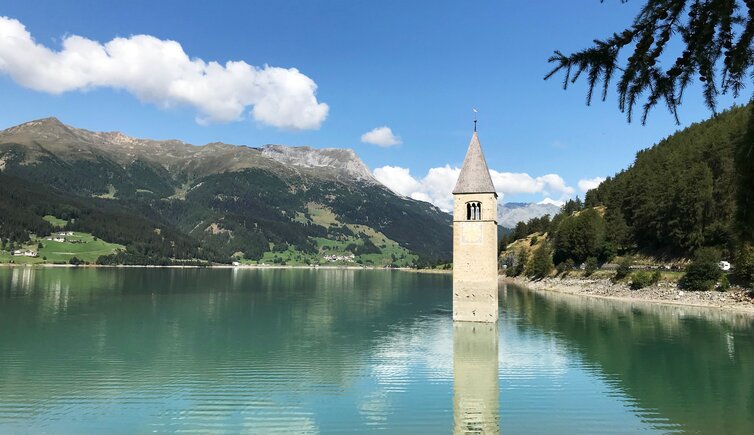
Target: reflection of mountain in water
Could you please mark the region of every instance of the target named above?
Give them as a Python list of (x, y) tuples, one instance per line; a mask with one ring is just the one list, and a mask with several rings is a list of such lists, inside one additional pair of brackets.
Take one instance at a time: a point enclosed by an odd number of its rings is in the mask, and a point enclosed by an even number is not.
[(498, 323), (453, 322), (453, 359), (454, 379), (453, 383), (454, 429), (455, 434), (470, 433), (492, 434), (499, 433), (498, 330)]
[[(405, 335), (417, 321), (434, 316), (435, 307), (450, 307), (449, 293), (436, 291), (448, 287), (448, 275), (423, 275), (399, 272), (339, 270), (276, 270), (22, 269), (0, 270), (0, 423), (8, 409), (55, 413), (49, 406), (87, 405), (158, 400), (179, 390), (199, 405), (191, 406), (185, 421), (204, 422), (209, 412), (218, 419), (231, 418), (252, 404), (259, 419), (266, 410), (273, 410), (276, 424), (290, 417), (294, 422), (300, 410), (292, 397), (281, 395), (279, 391), (338, 395), (361, 375), (376, 342), (389, 331)], [(159, 403), (167, 409), (185, 403)], [(261, 421), (254, 422), (257, 428), (265, 427)]]
[(384, 271), (322, 270), (36, 269), (0, 269), (0, 432), (102, 432), (116, 424), (125, 432), (272, 432), (321, 433), (381, 430), (391, 433), (447, 433), (451, 427), (474, 431), (488, 423), (493, 432), (500, 426), (513, 433), (645, 432), (682, 430), (707, 433), (746, 433), (754, 424), (754, 343), (751, 318), (680, 307), (647, 306), (553, 294), (538, 294), (511, 287), (501, 290), (500, 338), (486, 329), (470, 331), (451, 322), (450, 276)]
[(695, 308), (627, 303), (551, 293), (545, 295), (508, 286), (503, 301), (504, 310), (521, 317), (518, 326), (523, 331), (533, 327), (549, 334), (554, 333), (591, 362), (597, 365), (608, 381), (635, 399), (639, 408), (653, 410), (689, 431), (703, 433), (747, 433), (754, 426), (754, 319), (748, 316)]

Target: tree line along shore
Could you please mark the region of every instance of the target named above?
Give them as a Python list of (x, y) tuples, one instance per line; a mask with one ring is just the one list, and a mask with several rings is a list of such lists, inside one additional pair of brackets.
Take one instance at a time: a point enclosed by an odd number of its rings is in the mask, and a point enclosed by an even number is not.
[(596, 188), (587, 192), (584, 201), (578, 198), (567, 201), (558, 214), (523, 221), (502, 238), (500, 245), (501, 268), (506, 276), (527, 278), (550, 283), (578, 278), (585, 281), (606, 280), (612, 286), (625, 286), (635, 291), (664, 284), (683, 292), (742, 292), (750, 298), (754, 284), (754, 230), (748, 221), (739, 217), (748, 204), (741, 204), (740, 190), (747, 188), (736, 181), (736, 150), (739, 144), (752, 139), (749, 124), (752, 108), (752, 104), (728, 110), (706, 121), (691, 126), (638, 153), (634, 162), (626, 169), (608, 178)]

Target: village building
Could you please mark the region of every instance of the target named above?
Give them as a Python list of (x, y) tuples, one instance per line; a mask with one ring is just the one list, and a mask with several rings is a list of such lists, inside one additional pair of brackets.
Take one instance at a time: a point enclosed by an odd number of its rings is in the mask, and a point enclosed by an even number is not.
[(457, 183), (453, 191), (454, 199), (453, 222), (453, 319), (457, 321), (496, 322), (498, 318), (498, 270), (497, 251), (498, 247), (497, 196), (476, 131), (474, 131)]
[(322, 258), (329, 262), (345, 261), (346, 262), (354, 262), (355, 258), (355, 254), (348, 254), (346, 255), (326, 255)]
[(38, 256), (37, 252), (36, 251), (28, 250), (16, 250), (11, 254), (14, 256), (36, 257)]

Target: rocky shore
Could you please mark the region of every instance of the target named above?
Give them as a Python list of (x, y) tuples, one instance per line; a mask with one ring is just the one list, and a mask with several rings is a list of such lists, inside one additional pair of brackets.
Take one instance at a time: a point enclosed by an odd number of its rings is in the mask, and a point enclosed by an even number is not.
[(608, 279), (566, 278), (547, 278), (540, 280), (531, 280), (519, 277), (501, 277), (501, 282), (507, 282), (540, 291), (552, 291), (562, 293), (628, 301), (637, 301), (679, 305), (716, 308), (744, 312), (754, 315), (754, 299), (743, 289), (734, 289), (724, 292), (714, 291), (696, 292), (680, 290), (675, 283), (667, 283), (661, 282), (656, 285), (638, 290), (631, 290), (626, 283), (614, 283)]

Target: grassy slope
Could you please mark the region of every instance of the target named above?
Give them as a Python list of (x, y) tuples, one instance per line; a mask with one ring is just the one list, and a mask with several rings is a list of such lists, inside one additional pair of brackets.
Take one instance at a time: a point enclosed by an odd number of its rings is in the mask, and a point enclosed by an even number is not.
[[(678, 262), (670, 263), (664, 262), (652, 257), (635, 255), (630, 256), (632, 264), (637, 270), (648, 270), (652, 271), (659, 270), (661, 274), (661, 281), (673, 283), (678, 282), (684, 273), (680, 271), (657, 269), (652, 267), (667, 265), (680, 266)], [(529, 251), (529, 258), (537, 248), (541, 246), (547, 239), (547, 233), (541, 233), (533, 233), (522, 239), (518, 239), (507, 245), (506, 250), (500, 253), (500, 257), (504, 258), (510, 255), (515, 255), (522, 250)], [(577, 268), (568, 272), (567, 277), (574, 278), (597, 279), (612, 279), (615, 275), (616, 271), (612, 268), (608, 269), (599, 269), (588, 277), (584, 276), (584, 271)], [(614, 265), (620, 263), (624, 257), (618, 256), (610, 262)], [(624, 282), (630, 282), (632, 274), (621, 281)], [(536, 236), (537, 242), (533, 244), (531, 243)], [(551, 276), (555, 275), (557, 271), (553, 270)], [(602, 208), (599, 212), (604, 213), (604, 208)]]
[[(75, 232), (73, 236), (66, 236), (66, 242), (58, 242), (35, 238), (33, 238), (31, 243), (24, 245), (23, 249), (30, 249), (38, 252), (39, 256), (35, 258), (29, 257), (12, 256), (8, 251), (0, 251), (0, 263), (32, 264), (55, 263), (66, 263), (74, 256), (84, 261), (94, 263), (100, 256), (111, 254), (120, 249), (124, 249), (124, 246), (97, 240), (90, 233)], [(43, 249), (38, 249), (38, 242), (43, 244)]]
[[(139, 255), (145, 253), (166, 258), (196, 258), (207, 252), (209, 257), (216, 255), (213, 251), (200, 248), (197, 241), (171, 227), (145, 207), (130, 203), (118, 203), (113, 201), (80, 197), (53, 190), (46, 186), (0, 172), (0, 237), (10, 240), (26, 241), (30, 234), (46, 235), (56, 230), (56, 226), (64, 223), (64, 218), (72, 217), (76, 220), (66, 223), (66, 229), (94, 235), (101, 239), (124, 245), (133, 245), (135, 253)], [(102, 251), (104, 248), (93, 245), (91, 251)], [(10, 261), (6, 254), (2, 261)]]
[[(362, 233), (381, 249), (382, 253), (364, 255), (361, 260), (368, 264), (394, 264), (404, 266), (414, 264), (416, 256), (408, 253), (408, 248), (428, 259), (450, 258), (450, 236), (449, 217), (423, 203), (416, 203), (397, 197), (383, 188), (323, 180), (315, 177), (302, 177), (294, 171), (283, 175), (262, 169), (212, 175), (190, 183), (182, 179), (168, 180), (164, 169), (154, 168), (143, 162), (124, 169), (107, 159), (68, 162), (52, 158), (39, 160), (36, 165), (23, 165), (14, 159), (4, 171), (30, 184), (42, 183), (40, 194), (22, 207), (13, 202), (15, 209), (44, 214), (58, 214), (58, 202), (71, 202), (89, 207), (108, 204), (107, 210), (119, 214), (139, 216), (152, 222), (172, 226), (192, 242), (217, 255), (203, 256), (202, 249), (191, 249), (190, 255), (172, 253), (189, 249), (161, 249), (160, 255), (167, 258), (192, 256), (226, 262), (233, 253), (244, 252), (254, 259), (270, 246), (289, 244), (307, 248), (320, 229), (302, 228), (301, 223), (320, 222), (342, 226), (349, 223), (368, 225), (376, 230), (355, 230), (357, 236)], [(135, 224), (121, 231), (111, 219), (92, 218), (86, 221), (77, 218), (75, 228), (133, 247), (142, 245), (147, 233)], [(349, 244), (363, 244), (362, 239), (324, 236), (336, 240), (335, 247), (328, 244), (316, 245), (320, 252), (302, 255), (286, 254), (287, 260), (320, 261), (325, 245), (341, 252)], [(308, 200), (324, 205), (308, 214), (305, 205)], [(266, 262), (284, 254), (267, 251), (261, 261)], [(228, 231), (208, 234), (205, 230), (213, 225)], [(27, 225), (22, 229), (42, 234), (40, 230)], [(54, 193), (47, 190), (51, 185), (61, 190)], [(63, 222), (45, 220), (59, 227)], [(17, 221), (29, 220), (19, 214)], [(119, 224), (133, 223), (130, 219)], [(160, 241), (150, 240), (152, 246)], [(333, 222), (327, 222), (326, 214)]]
[[(283, 262), (288, 265), (313, 264), (338, 264), (378, 266), (394, 265), (400, 267), (408, 266), (414, 263), (417, 257), (382, 233), (364, 225), (341, 223), (333, 212), (325, 206), (315, 203), (308, 203), (307, 208), (308, 219), (302, 215), (297, 215), (297, 220), (303, 223), (312, 223), (329, 228), (333, 226), (344, 226), (351, 230), (355, 235), (346, 237), (342, 240), (334, 240), (321, 237), (313, 238), (318, 248), (318, 254), (309, 254), (300, 251), (291, 246), (286, 251), (278, 252), (266, 252), (260, 261), (243, 261), (243, 263), (260, 264), (271, 264)], [(337, 262), (329, 262), (322, 258), (326, 255), (351, 255), (345, 248), (350, 244), (363, 245), (363, 241), (359, 238), (359, 234), (365, 234), (382, 252), (357, 256), (354, 262), (341, 261)]]
[(43, 219), (48, 222), (52, 225), (57, 228), (62, 228), (69, 222), (65, 220), (57, 218), (57, 217), (51, 215), (47, 215), (43, 217)]

